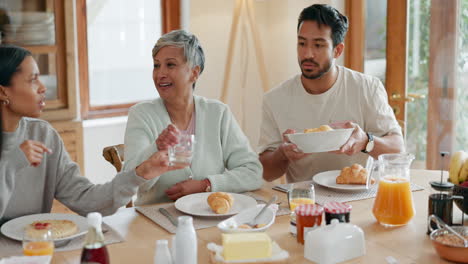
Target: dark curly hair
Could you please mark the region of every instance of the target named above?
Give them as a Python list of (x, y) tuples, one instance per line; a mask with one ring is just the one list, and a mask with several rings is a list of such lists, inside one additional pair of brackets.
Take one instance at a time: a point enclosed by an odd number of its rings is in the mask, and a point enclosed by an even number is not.
[(333, 47), (336, 47), (338, 44), (343, 42), (347, 32), (348, 28), (348, 20), (346, 16), (342, 15), (339, 11), (332, 7), (328, 5), (324, 4), (315, 4), (303, 9), (298, 18), (297, 31), (298, 31), (303, 22), (308, 20), (317, 22), (319, 26), (324, 25), (329, 26), (332, 31), (331, 36), (333, 43)]

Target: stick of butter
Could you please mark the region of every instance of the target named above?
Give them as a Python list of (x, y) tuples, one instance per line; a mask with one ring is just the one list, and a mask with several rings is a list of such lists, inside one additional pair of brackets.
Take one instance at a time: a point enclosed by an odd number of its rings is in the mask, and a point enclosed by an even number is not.
[(225, 261), (254, 259), (271, 258), (272, 254), (272, 242), (270, 237), (266, 233), (258, 232), (252, 232), (250, 233), (238, 233), (222, 234), (223, 252), (223, 256)]

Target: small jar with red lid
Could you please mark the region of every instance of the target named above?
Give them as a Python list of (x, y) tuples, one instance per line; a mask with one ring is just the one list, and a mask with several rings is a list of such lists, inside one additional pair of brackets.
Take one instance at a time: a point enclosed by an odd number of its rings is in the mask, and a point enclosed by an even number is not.
[(338, 219), (340, 223), (341, 222), (348, 223), (350, 222), (350, 214), (352, 207), (351, 205), (345, 203), (335, 202), (329, 202), (324, 205), (325, 215), (326, 225), (330, 224), (332, 219)]
[(304, 204), (296, 207), (295, 211), (296, 217), (297, 237), (297, 241), (302, 244), (304, 243), (305, 234), (310, 231), (320, 226), (322, 222), (323, 209), (320, 205), (314, 204)]

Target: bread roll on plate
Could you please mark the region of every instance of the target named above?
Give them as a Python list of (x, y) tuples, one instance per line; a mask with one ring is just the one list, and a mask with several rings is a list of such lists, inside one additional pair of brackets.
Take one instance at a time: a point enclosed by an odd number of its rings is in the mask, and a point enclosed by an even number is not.
[(229, 212), (233, 204), (234, 200), (232, 196), (228, 193), (222, 192), (215, 192), (208, 196), (207, 200), (208, 204), (213, 211), (217, 214), (225, 214)]

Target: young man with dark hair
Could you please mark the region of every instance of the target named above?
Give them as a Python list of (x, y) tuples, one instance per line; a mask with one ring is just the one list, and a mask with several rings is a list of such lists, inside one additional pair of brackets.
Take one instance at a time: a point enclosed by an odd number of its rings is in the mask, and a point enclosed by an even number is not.
[[(297, 75), (264, 94), (262, 120), (259, 144), (260, 159), (264, 168), (263, 178), (269, 182), (286, 174), (288, 182), (310, 180), (313, 175), (323, 171), (338, 170), (356, 163), (364, 164), (369, 154), (376, 159), (379, 154), (403, 152), (404, 146), (401, 129), (388, 102), (386, 92), (382, 84), (377, 78), (357, 72), (336, 64), (336, 59), (342, 55), (345, 46), (343, 42), (348, 28), (348, 19), (334, 8), (327, 5), (315, 4), (304, 9), (299, 16), (297, 30), (297, 48), (298, 62), (302, 73)], [(305, 154), (286, 138), (285, 134), (295, 133), (299, 129), (318, 127), (328, 123), (334, 128), (354, 128), (351, 138), (337, 151), (332, 152)]]

